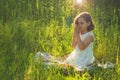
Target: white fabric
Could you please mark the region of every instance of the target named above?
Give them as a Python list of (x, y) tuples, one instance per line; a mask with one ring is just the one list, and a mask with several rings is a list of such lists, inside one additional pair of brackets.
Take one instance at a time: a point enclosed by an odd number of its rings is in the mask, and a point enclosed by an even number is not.
[[(93, 52), (93, 42), (91, 42), (86, 49), (82, 50), (79, 49), (78, 44), (76, 46), (74, 50), (73, 51), (63, 63), (71, 64), (76, 67), (76, 69), (80, 70), (85, 68), (89, 68), (86, 66), (92, 63), (93, 63), (94, 59)], [(93, 36), (94, 38), (94, 35), (92, 31), (91, 31), (89, 32), (88, 32), (84, 34), (80, 35), (81, 40), (84, 41), (86, 37), (87, 38), (89, 36)]]

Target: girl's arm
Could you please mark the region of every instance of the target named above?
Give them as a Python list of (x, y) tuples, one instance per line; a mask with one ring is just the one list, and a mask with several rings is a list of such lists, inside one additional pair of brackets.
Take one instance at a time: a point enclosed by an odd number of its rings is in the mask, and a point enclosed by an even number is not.
[(77, 39), (75, 33), (75, 28), (74, 31), (72, 42), (72, 47), (75, 48), (77, 43)]
[(86, 47), (87, 49), (87, 47), (93, 40), (94, 39), (93, 36), (91, 36), (87, 37), (84, 41), (82, 41), (79, 35), (78, 27), (76, 25), (75, 30), (75, 34), (79, 48), (80, 50), (84, 50)]
[(74, 33), (72, 42), (72, 46), (74, 49), (77, 43), (77, 39)]
[(87, 48), (89, 44), (93, 41), (93, 36), (90, 36), (88, 37), (83, 41), (82, 42), (79, 36), (80, 35), (76, 35), (78, 45), (80, 50), (83, 50)]

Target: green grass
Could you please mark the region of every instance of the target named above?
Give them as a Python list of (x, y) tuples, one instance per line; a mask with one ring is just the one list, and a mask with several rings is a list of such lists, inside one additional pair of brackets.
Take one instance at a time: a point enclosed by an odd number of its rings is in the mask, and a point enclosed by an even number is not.
[[(119, 80), (120, 78), (120, 28), (119, 19), (120, 15), (119, 14), (120, 12), (119, 7), (116, 3), (112, 3), (112, 0), (109, 1), (109, 5), (107, 0), (100, 0), (102, 1), (94, 0), (89, 0), (87, 4), (84, 4), (81, 8), (77, 10), (73, 7), (72, 0), (18, 0), (20, 1), (12, 0), (1, 0), (0, 5), (0, 39), (0, 80)], [(41, 61), (37, 62), (34, 61), (34, 56), (38, 51), (50, 53), (52, 55), (58, 57), (62, 57), (65, 55), (70, 54), (73, 50), (71, 46), (73, 30), (73, 25), (72, 23), (75, 15), (82, 11), (86, 11), (90, 12), (95, 22), (95, 28), (94, 32), (95, 36), (94, 49), (94, 54), (97, 59), (102, 63), (109, 61), (117, 64), (118, 65), (114, 68), (110, 69), (106, 69), (96, 68), (93, 70), (87, 71), (80, 73), (75, 72), (74, 70), (68, 69), (68, 71), (65, 71), (58, 66), (47, 68), (46, 67)], [(108, 3), (107, 8), (106, 5)]]
[(94, 54), (97, 59), (102, 63), (105, 63), (106, 61), (110, 61), (117, 64), (118, 65), (114, 68), (110, 69), (104, 69), (96, 68), (93, 70), (87, 71), (82, 73), (78, 73), (73, 71), (68, 70), (68, 74), (66, 75), (63, 69), (62, 71), (61, 68), (57, 66), (55, 67), (46, 68), (46, 67), (41, 61), (37, 62), (34, 62), (34, 56), (38, 51), (47, 52), (55, 56), (61, 56), (61, 57), (68, 54), (73, 50), (71, 46), (73, 28), (72, 24), (69, 28), (64, 22), (63, 25), (59, 26), (57, 21), (51, 21), (49, 25), (41, 24), (40, 24), (39, 20), (35, 21), (24, 20), (20, 22), (14, 22), (3, 24), (0, 21), (0, 57), (1, 55), (0, 62), (0, 79), (5, 80), (119, 80), (120, 78), (120, 67), (119, 62), (120, 46), (120, 33), (119, 28), (117, 24), (114, 24), (105, 29), (103, 25), (96, 22), (96, 27), (94, 31), (95, 36), (96, 38), (94, 46)]

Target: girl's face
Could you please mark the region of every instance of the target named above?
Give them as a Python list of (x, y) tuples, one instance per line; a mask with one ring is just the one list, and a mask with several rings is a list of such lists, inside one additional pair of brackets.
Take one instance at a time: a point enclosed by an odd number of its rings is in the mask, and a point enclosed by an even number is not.
[(78, 18), (78, 27), (80, 31), (86, 31), (88, 27), (90, 24), (90, 22), (85, 22), (87, 21), (83, 18)]

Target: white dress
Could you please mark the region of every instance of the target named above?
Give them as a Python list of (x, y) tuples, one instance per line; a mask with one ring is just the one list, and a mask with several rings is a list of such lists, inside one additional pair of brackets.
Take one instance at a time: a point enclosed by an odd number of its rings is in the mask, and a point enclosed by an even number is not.
[[(89, 68), (86, 66), (92, 63), (93, 63), (94, 59), (93, 52), (93, 42), (91, 42), (86, 49), (82, 50), (79, 49), (78, 44), (76, 46), (74, 50), (73, 51), (63, 63), (72, 64), (74, 66), (75, 66), (76, 69), (80, 70), (85, 68)], [(86, 39), (87, 37), (92, 35), (94, 38), (94, 35), (92, 31), (91, 31), (89, 32), (88, 32), (84, 34), (80, 35), (81, 40), (84, 41), (85, 37)]]

